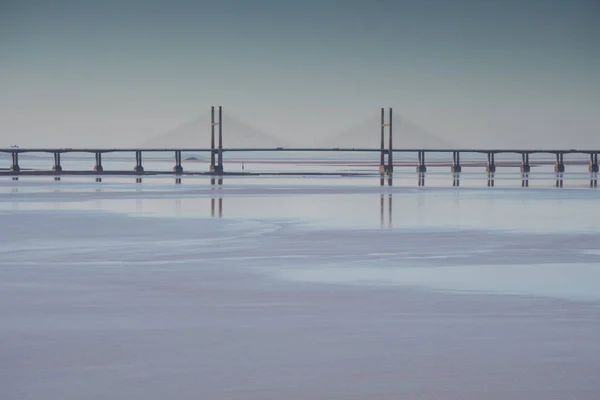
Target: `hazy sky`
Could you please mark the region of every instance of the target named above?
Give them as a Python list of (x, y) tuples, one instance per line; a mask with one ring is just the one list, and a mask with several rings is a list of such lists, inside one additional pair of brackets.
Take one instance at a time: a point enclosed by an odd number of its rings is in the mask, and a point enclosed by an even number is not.
[(528, 145), (544, 139), (547, 144), (600, 145), (600, 0), (304, 0), (122, 1), (54, 1), (0, 0), (0, 145), (133, 145), (205, 113), (212, 104), (222, 104), (226, 111), (256, 127), (288, 139), (307, 141), (312, 137), (336, 133), (378, 113), (379, 107), (388, 107), (431, 132), (456, 142), (478, 145)]

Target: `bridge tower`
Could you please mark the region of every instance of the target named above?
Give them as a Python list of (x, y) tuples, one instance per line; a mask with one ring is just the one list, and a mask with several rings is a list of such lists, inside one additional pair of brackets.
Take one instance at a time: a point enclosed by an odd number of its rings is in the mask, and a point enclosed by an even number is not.
[[(211, 157), (210, 172), (217, 174), (221, 174), (224, 170), (223, 165), (223, 147), (222, 118), (222, 106), (218, 106), (218, 122), (215, 122), (215, 108), (213, 105), (211, 108)], [(215, 147), (215, 126), (218, 126), (218, 147)], [(217, 158), (216, 162), (215, 164), (215, 158)]]
[[(393, 170), (393, 141), (392, 108), (389, 108), (389, 122), (385, 124), (385, 109), (381, 107), (381, 130), (380, 153), (380, 161), (379, 170), (381, 175), (387, 174), (392, 176)], [(389, 143), (389, 147), (386, 151), (385, 146), (385, 127), (388, 127)], [(387, 153), (387, 164), (385, 157)]]

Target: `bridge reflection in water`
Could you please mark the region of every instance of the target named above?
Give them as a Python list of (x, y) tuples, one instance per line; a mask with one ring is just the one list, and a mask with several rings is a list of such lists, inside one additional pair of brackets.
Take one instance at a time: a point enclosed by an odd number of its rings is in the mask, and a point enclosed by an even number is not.
[[(393, 175), (382, 174), (380, 177), (380, 186), (393, 186)], [(589, 175), (589, 188), (598, 188), (598, 172), (591, 172)], [(521, 180), (521, 187), (530, 187), (531, 174), (527, 172), (524, 172), (520, 174)], [(556, 177), (555, 186), (557, 188), (563, 188), (565, 179), (565, 174), (562, 172), (557, 172), (555, 176)], [(486, 176), (487, 187), (495, 187), (496, 174), (493, 172), (488, 172)], [(422, 187), (426, 186), (426, 172), (417, 172), (417, 186)], [(460, 173), (452, 173), (452, 187), (460, 187), (461, 184)], [(211, 185), (223, 185), (223, 176), (218, 177), (211, 177), (210, 180)], [(178, 185), (183, 181), (181, 176), (176, 176), (174, 179), (174, 183)], [(103, 183), (103, 177), (98, 176), (94, 178), (96, 183)], [(143, 178), (139, 176), (135, 178), (135, 183), (143, 183)], [(16, 176), (11, 179), (17, 182), (20, 178)], [(55, 177), (54, 181), (60, 181), (60, 177)], [(405, 178), (406, 174), (402, 174), (401, 177)]]
[(211, 217), (214, 218), (216, 217), (215, 210), (217, 203), (218, 205), (218, 218), (223, 218), (223, 199), (221, 190), (223, 183), (223, 177), (217, 179), (213, 178), (210, 179), (211, 185), (211, 190), (215, 190), (217, 193), (213, 194), (211, 198)]
[(216, 197), (211, 197), (211, 216), (213, 219), (216, 215), (215, 213), (216, 203), (218, 203), (218, 218), (222, 218), (223, 216), (223, 199), (222, 197), (214, 198)]
[[(211, 189), (213, 192), (210, 200), (211, 206), (211, 218), (223, 218), (223, 194), (222, 189), (223, 181), (223, 177), (212, 177), (210, 180)], [(393, 193), (380, 193), (380, 228), (393, 228)], [(393, 179), (392, 175), (381, 175), (379, 181), (381, 187), (393, 187)], [(564, 173), (556, 173), (556, 188), (563, 188)], [(487, 173), (487, 187), (495, 187), (495, 173)], [(529, 187), (529, 173), (521, 173), (521, 187)], [(590, 188), (597, 188), (598, 177), (598, 173), (592, 173), (590, 179)], [(453, 187), (460, 187), (460, 173), (452, 173)], [(418, 173), (418, 186), (425, 187), (425, 177), (426, 173)], [(175, 184), (181, 184), (181, 176), (175, 179)], [(136, 181), (141, 182), (141, 178), (137, 178)]]
[[(385, 194), (380, 194), (380, 227), (383, 228), (388, 227), (386, 228), (393, 228), (392, 221), (392, 195), (391, 193), (386, 196)], [(385, 222), (385, 215), (386, 213), (385, 200), (387, 196), (387, 227)]]
[[(599, 173), (593, 171), (589, 176), (589, 188), (598, 188), (598, 177)], [(555, 176), (556, 178), (555, 188), (563, 188), (565, 177), (563, 172), (559, 172)], [(380, 180), (380, 187), (386, 186), (386, 181), (388, 186), (393, 186), (393, 180), (392, 176), (381, 175)], [(495, 187), (496, 175), (494, 172), (489, 172), (486, 177), (487, 187)], [(530, 173), (525, 172), (521, 174), (521, 187), (530, 187)], [(418, 172), (417, 175), (417, 187), (423, 187), (426, 185), (426, 173)], [(460, 173), (453, 173), (452, 176), (453, 182), (452, 187), (460, 187)]]

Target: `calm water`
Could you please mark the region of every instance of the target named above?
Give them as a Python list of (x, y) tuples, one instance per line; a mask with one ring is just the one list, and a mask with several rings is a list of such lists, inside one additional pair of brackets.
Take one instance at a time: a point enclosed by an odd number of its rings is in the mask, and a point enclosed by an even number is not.
[[(38, 209), (108, 211), (139, 215), (171, 217), (217, 217), (233, 219), (284, 219), (325, 226), (407, 228), (524, 230), (538, 232), (598, 231), (600, 224), (600, 214), (597, 210), (600, 191), (590, 188), (590, 176), (585, 165), (571, 165), (560, 178), (561, 187), (557, 189), (557, 176), (550, 165), (535, 167), (525, 182), (517, 167), (501, 167), (493, 177), (493, 188), (483, 168), (465, 168), (458, 181), (446, 168), (431, 168), (424, 176), (424, 186), (419, 186), (419, 175), (410, 167), (397, 167), (392, 180), (375, 175), (355, 177), (289, 177), (267, 176), (225, 177), (220, 183), (204, 176), (183, 176), (179, 185), (174, 177), (144, 176), (141, 183), (135, 183), (136, 177), (103, 177), (101, 182), (95, 182), (95, 177), (64, 176), (58, 183), (51, 177), (21, 177), (16, 182), (7, 177), (0, 178), (0, 210), (33, 210)], [(268, 171), (299, 168), (303, 171), (340, 170), (340, 166), (328, 167), (306, 165), (284, 166), (273, 164), (259, 164), (248, 167)], [(81, 159), (64, 157), (63, 166), (83, 170), (89, 166)], [(107, 158), (105, 169), (130, 169), (130, 162)], [(147, 161), (149, 169), (168, 169), (169, 162)], [(361, 167), (361, 172), (372, 171), (375, 167)], [(27, 163), (45, 163), (49, 160), (38, 159)]]
[[(376, 176), (350, 177), (227, 177), (213, 185), (208, 177), (185, 176), (179, 185), (173, 177), (145, 177), (138, 184), (135, 177), (64, 177), (57, 183), (50, 177), (0, 178), (0, 397), (4, 399), (163, 398), (167, 397), (191, 399), (301, 398), (556, 399), (597, 399), (600, 389), (597, 378), (600, 356), (600, 190), (590, 188), (586, 166), (569, 166), (559, 189), (551, 166), (535, 168), (526, 188), (517, 169), (500, 168), (492, 188), (483, 169), (461, 173), (460, 187), (453, 187), (453, 176), (444, 168), (427, 172), (423, 188), (412, 168), (397, 168), (392, 185)], [(90, 167), (87, 160), (71, 160), (73, 167)], [(115, 160), (113, 166), (130, 169), (131, 162)], [(273, 171), (273, 163), (248, 167)], [(316, 166), (290, 166), (305, 171)], [(172, 164), (155, 162), (166, 170)]]
[[(447, 172), (428, 172), (424, 188), (417, 185), (415, 172), (398, 169), (391, 184), (386, 177), (383, 184), (378, 176), (344, 177), (284, 177), (270, 176), (226, 177), (213, 183), (209, 177), (187, 176), (178, 184), (173, 177), (147, 176), (138, 184), (135, 177), (104, 177), (102, 182), (94, 182), (95, 177), (64, 177), (57, 183), (50, 177), (21, 177), (17, 182), (5, 177), (0, 183), (0, 213), (47, 211), (108, 213), (131, 216), (181, 220), (200, 220), (213, 219), (232, 222), (248, 222), (274, 224), (292, 224), (299, 229), (353, 231), (366, 237), (371, 229), (399, 232), (429, 232), (440, 235), (440, 252), (434, 244), (417, 257), (433, 257), (437, 264), (456, 268), (449, 276), (430, 269), (417, 272), (420, 276), (413, 276), (414, 271), (401, 268), (391, 274), (378, 269), (388, 261), (367, 258), (365, 262), (373, 264), (367, 269), (353, 270), (346, 266), (339, 270), (321, 266), (316, 270), (305, 265), (303, 275), (288, 271), (269, 271), (294, 279), (344, 282), (350, 280), (371, 281), (485, 291), (516, 291), (522, 293), (566, 296), (572, 298), (600, 298), (600, 286), (589, 282), (598, 282), (598, 257), (593, 255), (600, 247), (600, 233), (599, 190), (589, 187), (589, 173), (581, 172), (586, 166), (572, 166), (573, 172), (565, 175), (563, 187), (556, 189), (556, 176), (547, 165), (530, 175), (529, 187), (522, 187), (522, 174), (505, 170), (495, 175), (494, 187), (489, 187), (487, 174), (478, 172), (462, 173), (460, 187), (452, 187), (453, 175)], [(524, 235), (522, 245), (529, 243), (536, 248), (557, 245), (548, 243), (548, 235), (563, 235), (565, 244), (570, 235), (587, 235), (581, 239), (587, 245), (574, 255), (565, 248), (561, 260), (565, 267), (552, 273), (564, 276), (565, 285), (540, 285), (536, 277), (550, 273), (545, 265), (558, 259), (549, 251), (536, 253), (526, 269), (520, 258), (513, 259), (509, 264), (521, 266), (502, 270), (503, 282), (495, 269), (490, 276), (482, 266), (489, 264), (502, 264), (517, 250), (503, 235), (496, 240), (503, 248), (483, 259), (474, 256), (490, 247), (473, 238), (471, 232)], [(390, 259), (405, 267), (411, 255), (394, 252), (376, 243), (370, 245), (369, 253), (393, 254)], [(453, 236), (464, 235), (470, 239), (450, 249), (442, 245)], [(583, 253), (587, 251), (584, 266), (567, 266)], [(448, 263), (448, 251), (461, 253), (457, 263)], [(473, 259), (483, 268), (479, 274), (473, 274)], [(350, 251), (348, 261), (363, 259)], [(528, 279), (523, 279), (519, 272), (527, 273)], [(347, 239), (352, 243), (360, 238)]]

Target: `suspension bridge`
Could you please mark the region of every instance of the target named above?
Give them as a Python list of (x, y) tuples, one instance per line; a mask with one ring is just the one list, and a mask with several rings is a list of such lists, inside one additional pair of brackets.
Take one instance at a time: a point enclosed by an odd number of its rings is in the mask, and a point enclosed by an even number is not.
[[(313, 164), (354, 165), (373, 166), (373, 170), (367, 173), (391, 177), (396, 166), (413, 166), (420, 175), (426, 173), (428, 165), (439, 167), (447, 167), (455, 174), (461, 173), (463, 167), (482, 167), (489, 174), (495, 174), (497, 167), (519, 167), (522, 173), (527, 174), (531, 172), (530, 156), (536, 154), (551, 155), (555, 160), (536, 161), (535, 165), (552, 163), (557, 174), (565, 173), (566, 165), (587, 163), (590, 174), (597, 175), (599, 170), (598, 159), (599, 149), (509, 149), (437, 148), (400, 148), (394, 146), (393, 109), (380, 109), (380, 126), (373, 126), (372, 131), (378, 134), (380, 143), (379, 147), (266, 147), (262, 148), (244, 147), (224, 147), (225, 127), (223, 123), (223, 108), (212, 106), (210, 112), (211, 117), (206, 142), (211, 145), (203, 148), (180, 148), (176, 147), (136, 148), (0, 148), (0, 153), (10, 153), (10, 166), (0, 168), (0, 176), (12, 176), (14, 180), (21, 176), (31, 176), (54, 175), (56, 180), (65, 175), (95, 175), (98, 181), (102, 175), (134, 175), (140, 177), (144, 175), (210, 175), (215, 176), (238, 175), (259, 175), (255, 173), (239, 171), (227, 171), (225, 154), (235, 157), (235, 153), (307, 153), (311, 154), (326, 153), (360, 153), (373, 154), (373, 161), (362, 161), (338, 159), (334, 160), (301, 160), (287, 161), (283, 159), (269, 161), (275, 163)], [(103, 164), (103, 155), (120, 153), (135, 153), (135, 162), (130, 170), (107, 170)], [(70, 170), (63, 168), (61, 156), (75, 153), (94, 155), (94, 167), (88, 170)], [(172, 169), (167, 171), (150, 170), (144, 167), (143, 156), (150, 153), (171, 154), (174, 162)], [(20, 155), (32, 153), (52, 154), (54, 162), (45, 169), (23, 168), (20, 162)], [(205, 171), (185, 171), (182, 162), (182, 152), (207, 155), (208, 164)], [(274, 172), (260, 174), (283, 175), (294, 175), (327, 174), (344, 175), (348, 173), (316, 172)], [(425, 157), (429, 154), (446, 154), (452, 157), (451, 161), (435, 161), (428, 164)], [(515, 154), (520, 156), (520, 162), (510, 161), (495, 161), (498, 154)], [(466, 161), (461, 163), (461, 154), (482, 154), (485, 161)], [(395, 161), (394, 156), (403, 153), (410, 153), (418, 155), (414, 161)], [(580, 155), (579, 160), (565, 161), (565, 155), (576, 154)], [(581, 155), (587, 156), (589, 161), (582, 160)], [(198, 131), (198, 135), (207, 134)], [(253, 163), (252, 159), (245, 162)]]

